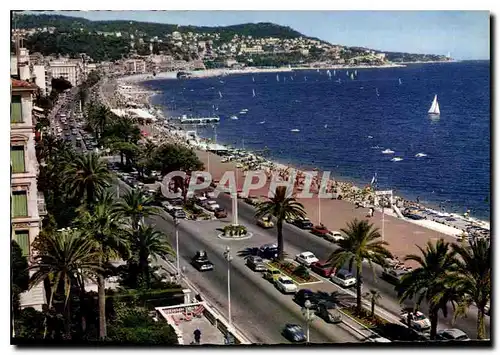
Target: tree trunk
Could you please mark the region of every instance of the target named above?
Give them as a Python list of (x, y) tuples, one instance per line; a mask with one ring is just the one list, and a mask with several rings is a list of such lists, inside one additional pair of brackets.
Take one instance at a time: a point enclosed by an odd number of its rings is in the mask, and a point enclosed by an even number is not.
[(484, 312), (484, 308), (478, 308), (477, 323), (477, 339), (484, 339), (486, 335), (485, 332), (484, 316), (485, 316)]
[(357, 277), (356, 284), (356, 292), (357, 310), (358, 314), (360, 314), (362, 310), (362, 276), (361, 261), (356, 261), (356, 273)]
[(120, 158), (122, 167), (124, 164), (124, 156), (122, 152), (120, 152)]
[(86, 307), (85, 290), (83, 278), (82, 279), (80, 285), (80, 293), (79, 297), (80, 301), (80, 309), (81, 325), (81, 331), (83, 337), (86, 331)]
[(278, 256), (278, 260), (282, 261), (284, 258), (284, 247), (283, 228), (283, 220), (278, 218), (277, 223), (277, 240)]
[(431, 327), (430, 334), (430, 338), (431, 340), (435, 340), (437, 332), (438, 318), (438, 310), (431, 309), (429, 310), (430, 316)]
[(66, 340), (71, 340), (72, 336), (71, 335), (71, 293), (70, 295), (67, 302), (65, 303), (64, 308), (64, 333), (65, 331), (64, 338)]
[[(105, 339), (107, 335), (106, 324), (106, 318), (105, 307), (106, 303), (105, 296), (105, 280), (103, 274), (98, 274), (98, 292), (99, 314), (99, 337), (101, 340)], [(102, 265), (102, 258), (101, 256), (100, 264)]]

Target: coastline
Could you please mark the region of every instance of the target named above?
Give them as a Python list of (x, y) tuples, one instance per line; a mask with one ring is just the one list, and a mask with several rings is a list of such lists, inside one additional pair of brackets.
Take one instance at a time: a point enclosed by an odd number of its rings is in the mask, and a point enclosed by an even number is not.
[[(466, 221), (462, 215), (455, 213), (448, 213), (440, 212), (428, 204), (424, 205), (398, 195), (394, 195), (394, 199), (401, 202), (404, 206), (418, 206), (419, 209), (424, 210), (430, 213), (435, 213), (446, 217), (447, 218), (453, 218)], [(348, 177), (343, 179), (335, 179), (334, 181), (339, 183), (343, 188), (342, 193), (345, 193), (344, 189), (353, 189), (356, 191), (363, 191), (358, 181), (358, 184)], [(122, 78), (122, 80), (129, 83), (133, 83), (139, 87), (142, 92), (148, 91), (147, 101), (150, 106), (151, 104), (151, 99), (156, 93), (144, 87), (139, 80), (131, 82), (128, 77)], [(283, 164), (276, 160), (265, 158), (265, 160), (271, 163), (276, 167), (283, 169), (293, 169), (297, 171), (305, 170), (298, 167), (297, 164)], [(176, 139), (182, 139), (185, 143), (187, 139), (185, 136), (186, 131), (181, 126), (174, 124), (168, 125), (175, 130)], [(204, 150), (202, 147), (210, 142), (210, 139), (202, 138), (194, 145), (189, 146), (199, 152)], [(489, 221), (476, 218), (469, 216), (468, 223), (480, 224), (483, 227), (489, 229)], [(405, 219), (405, 221), (415, 224), (425, 224), (425, 222)], [(256, 155), (248, 150), (245, 150), (245, 155), (252, 154)], [(397, 215), (393, 211), (389, 212), (386, 210), (385, 214), (390, 214)], [(211, 71), (210, 74), (219, 73), (222, 71)], [(230, 147), (229, 145), (220, 144), (226, 147)], [(354, 204), (355, 200), (351, 200), (350, 203)], [(320, 173), (321, 173), (320, 169), (314, 169)], [(168, 73), (171, 75), (176, 73)], [(453, 234), (459, 234), (457, 232)]]

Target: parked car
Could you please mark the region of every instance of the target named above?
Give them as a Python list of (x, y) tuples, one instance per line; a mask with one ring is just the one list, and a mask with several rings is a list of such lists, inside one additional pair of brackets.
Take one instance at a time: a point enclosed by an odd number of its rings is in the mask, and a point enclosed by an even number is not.
[(373, 334), (365, 339), (364, 342), (368, 342), (383, 343), (391, 343), (391, 340), (388, 339), (380, 336), (377, 334)]
[(431, 326), (430, 320), (421, 312), (419, 311), (412, 312), (414, 311), (407, 310), (402, 313), (400, 317), (402, 323), (408, 325), (408, 316), (410, 319), (410, 327), (418, 331), (424, 331), (430, 328)]
[(343, 287), (350, 287), (355, 285), (356, 283), (356, 279), (353, 275), (352, 273), (347, 270), (344, 269), (340, 269), (335, 273), (331, 275), (331, 281)]
[(220, 207), (217, 203), (216, 201), (212, 200), (211, 201), (207, 201), (204, 205), (205, 208), (210, 211), (214, 211), (218, 208)]
[(329, 278), (335, 270), (335, 269), (332, 264), (325, 261), (319, 261), (311, 264), (311, 270), (321, 276)]
[(328, 301), (319, 301), (317, 309), (316, 314), (323, 319), (328, 323), (341, 323), (342, 319), (342, 316), (338, 309), (337, 305), (335, 303)]
[(310, 301), (312, 306), (311, 308), (315, 309), (318, 305), (318, 301), (317, 297), (314, 292), (309, 289), (299, 289), (295, 294), (293, 299), (299, 306), (303, 307), (305, 303), (306, 299)]
[(276, 279), (280, 276), (281, 276), (281, 272), (277, 269), (271, 268), (267, 268), (266, 272), (265, 270), (264, 278), (269, 281), (273, 283), (274, 283)]
[(294, 324), (286, 324), (283, 330), (282, 331), (282, 335), (287, 339), (292, 342), (304, 342), (308, 339), (307, 338), (303, 329), (300, 325)]
[(204, 203), (208, 200), (207, 197), (203, 196), (196, 196), (195, 199), (195, 203), (201, 206), (203, 206)]
[(166, 201), (162, 201), (161, 204), (164, 209), (168, 212), (170, 212), (173, 208), (174, 210), (174, 207), (170, 202)]
[(199, 250), (192, 259), (191, 264), (199, 271), (208, 271), (213, 270), (214, 266), (209, 260), (206, 252), (202, 250)]
[(297, 290), (297, 286), (290, 277), (282, 275), (278, 277), (277, 277), (274, 283), (277, 289), (286, 294), (291, 293), (295, 293)]
[(274, 226), (274, 224), (272, 221), (270, 216), (265, 216), (257, 220), (257, 225), (263, 228), (267, 228), (266, 229), (275, 227)]
[(277, 245), (275, 244), (265, 244), (259, 248), (259, 254), (262, 258), (269, 259), (273, 259), (277, 258), (277, 252), (278, 254)]
[(255, 271), (266, 271), (267, 268), (266, 267), (262, 258), (258, 256), (249, 256), (246, 260), (246, 265)]
[(298, 227), (305, 230), (311, 230), (313, 227), (313, 225), (310, 220), (306, 218), (301, 218), (303, 219), (297, 219), (293, 221), (293, 224)]
[(382, 278), (393, 284), (398, 285), (404, 275), (408, 273), (408, 271), (401, 269), (384, 269), (382, 273)]
[(218, 207), (214, 212), (215, 217), (219, 219), (228, 217), (227, 216), (227, 212), (224, 208)]
[(441, 330), (437, 332), (436, 337), (437, 340), (446, 341), (469, 341), (470, 339), (467, 335), (466, 333), (461, 330), (456, 328), (452, 328), (452, 329)]
[(295, 260), (299, 263), (308, 267), (309, 267), (312, 263), (317, 262), (320, 260), (311, 252), (307, 251), (296, 255)]

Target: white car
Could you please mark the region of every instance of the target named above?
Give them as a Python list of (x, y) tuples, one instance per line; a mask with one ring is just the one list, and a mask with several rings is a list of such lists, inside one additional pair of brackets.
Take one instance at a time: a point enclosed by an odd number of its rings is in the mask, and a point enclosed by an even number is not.
[(298, 290), (297, 286), (290, 277), (286, 276), (279, 276), (275, 281), (275, 285), (277, 289), (286, 294), (289, 293), (294, 293)]
[(166, 211), (170, 211), (175, 208), (174, 207), (174, 206), (167, 201), (163, 201), (162, 203), (161, 201), (162, 206), (164, 207)]
[(391, 343), (391, 340), (388, 339), (380, 336), (377, 334), (372, 334), (374, 335), (370, 336), (363, 341), (367, 342), (384, 343)]
[[(409, 312), (411, 313), (410, 318), (410, 327), (418, 331), (424, 331), (430, 328), (431, 326), (430, 320), (421, 312), (419, 311), (415, 311), (417, 312)], [(401, 322), (407, 325), (408, 325), (408, 312), (403, 312), (401, 315)]]
[(195, 196), (196, 203), (201, 205), (202, 204), (206, 201), (207, 201), (207, 197), (203, 196), (197, 196), (196, 198)]
[(333, 242), (337, 242), (345, 239), (343, 235), (339, 232), (337, 231), (333, 231), (329, 234), (331, 234), (331, 236), (329, 236)]
[(207, 206), (207, 210), (211, 211), (212, 212), (213, 212), (220, 208), (220, 206), (216, 203), (214, 204), (210, 204)]
[(339, 285), (343, 287), (350, 287), (355, 285), (356, 283), (356, 279), (353, 275), (352, 273), (347, 270), (343, 269), (341, 269), (335, 273), (331, 275), (331, 279), (334, 283)]
[(307, 251), (296, 255), (295, 260), (299, 263), (301, 264), (309, 267), (312, 263), (317, 262), (320, 260), (311, 252)]

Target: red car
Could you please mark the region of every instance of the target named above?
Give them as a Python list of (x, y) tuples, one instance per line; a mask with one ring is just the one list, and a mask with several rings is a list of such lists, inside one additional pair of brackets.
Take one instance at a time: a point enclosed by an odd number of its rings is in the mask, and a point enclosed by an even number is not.
[(324, 226), (320, 225), (316, 225), (311, 231), (311, 233), (320, 237), (324, 237), (331, 232)]
[(329, 263), (326, 261), (319, 261), (311, 264), (311, 270), (321, 276), (325, 277), (329, 277), (335, 272), (335, 268)]

